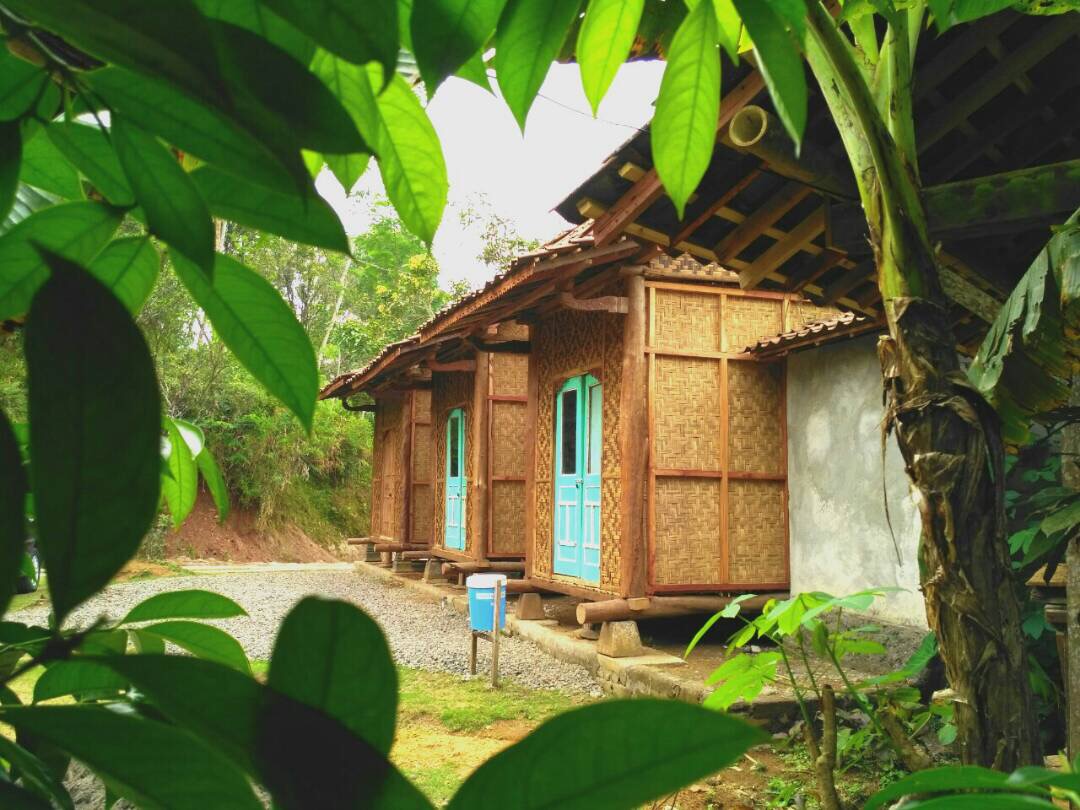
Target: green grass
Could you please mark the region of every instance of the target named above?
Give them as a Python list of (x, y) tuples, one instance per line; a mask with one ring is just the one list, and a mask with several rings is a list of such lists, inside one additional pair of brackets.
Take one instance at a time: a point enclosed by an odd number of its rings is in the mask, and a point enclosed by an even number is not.
[(8, 608), (8, 612), (26, 609), (37, 606), (48, 602), (47, 576), (42, 572), (38, 589), (34, 592), (26, 594), (16, 594), (14, 595)]
[(552, 716), (582, 704), (584, 700), (553, 691), (530, 689), (510, 683), (505, 683), (497, 689), (492, 689), (485, 679), (464, 680), (449, 674), (403, 668), (399, 670), (400, 685), (399, 712), (403, 718), (424, 717), (436, 720), (451, 733), (467, 734), (478, 732), (499, 721), (520, 720), (538, 723)]

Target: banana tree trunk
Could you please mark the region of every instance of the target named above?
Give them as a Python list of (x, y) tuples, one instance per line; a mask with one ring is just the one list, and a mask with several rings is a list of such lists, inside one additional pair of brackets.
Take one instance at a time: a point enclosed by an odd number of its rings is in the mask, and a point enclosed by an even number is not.
[(941, 307), (931, 299), (897, 298), (888, 302), (889, 335), (879, 342), (889, 425), (895, 432), (921, 515), (920, 576), (928, 622), (937, 635), (948, 681), (955, 693), (955, 717), (963, 762), (1007, 770), (1042, 761), (1021, 627), (1017, 582), (1012, 574), (1004, 529), (1003, 482), (1003, 451), (996, 415), (967, 382), (958, 362), (953, 338)]

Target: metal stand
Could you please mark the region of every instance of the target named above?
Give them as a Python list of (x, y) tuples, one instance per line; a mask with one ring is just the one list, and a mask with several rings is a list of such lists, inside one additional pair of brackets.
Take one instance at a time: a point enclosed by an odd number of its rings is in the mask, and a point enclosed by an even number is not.
[(478, 639), (482, 638), (492, 643), (492, 659), (491, 682), (493, 687), (498, 687), (499, 659), (500, 620), (503, 585), (502, 581), (496, 581), (494, 589), (493, 612), (493, 630), (489, 632), (470, 630), (470, 644), (469, 667), (470, 675), (476, 676), (477, 672), (477, 649)]

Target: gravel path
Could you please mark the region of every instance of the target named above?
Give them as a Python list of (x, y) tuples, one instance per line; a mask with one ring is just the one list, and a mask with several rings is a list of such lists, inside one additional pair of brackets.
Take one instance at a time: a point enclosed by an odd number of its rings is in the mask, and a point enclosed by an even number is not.
[[(111, 586), (74, 612), (72, 626), (86, 625), (102, 614), (117, 619), (148, 596), (165, 591), (200, 588), (214, 591), (233, 599), (249, 613), (249, 617), (212, 622), (237, 637), (251, 659), (269, 660), (277, 629), (288, 610), (306, 594), (346, 600), (360, 606), (379, 623), (387, 637), (396, 661), (401, 665), (462, 675), (467, 673), (468, 632), (466, 618), (449, 607), (416, 599), (407, 590), (350, 572), (324, 571), (254, 572), (172, 577), (148, 580), (137, 580)], [(500, 675), (527, 686), (600, 696), (600, 686), (585, 668), (554, 659), (526, 640), (503, 637), (500, 647)], [(9, 618), (24, 622), (45, 623), (48, 609), (39, 606), (11, 614)], [(488, 671), (490, 660), (488, 644), (480, 643), (479, 673)]]

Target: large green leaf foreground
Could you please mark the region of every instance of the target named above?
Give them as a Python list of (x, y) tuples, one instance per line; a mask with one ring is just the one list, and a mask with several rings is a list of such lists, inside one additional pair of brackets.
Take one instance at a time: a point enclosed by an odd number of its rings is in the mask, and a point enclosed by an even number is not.
[(1080, 213), (1079, 209), (1057, 232), (1035, 259), (995, 319), (969, 371), (972, 382), (994, 407), (1002, 419), (1004, 436), (1007, 442), (1022, 444), (1027, 441), (1032, 419), (1067, 404), (1072, 379), (1080, 366)]

